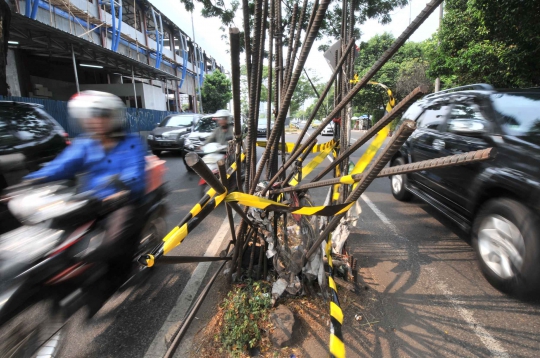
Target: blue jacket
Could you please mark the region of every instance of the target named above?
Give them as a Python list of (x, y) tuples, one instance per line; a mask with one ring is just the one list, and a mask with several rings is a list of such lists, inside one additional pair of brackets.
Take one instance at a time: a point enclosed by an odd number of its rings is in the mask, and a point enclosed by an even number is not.
[(131, 190), (132, 198), (138, 198), (144, 194), (145, 186), (145, 152), (139, 136), (128, 135), (107, 153), (99, 141), (88, 137), (78, 137), (55, 159), (39, 170), (26, 176), (25, 179), (34, 179), (43, 177), (45, 182), (75, 178), (76, 174), (83, 173), (80, 183), (82, 191), (97, 190), (96, 196), (101, 199), (113, 194), (120, 190), (113, 184), (105, 185), (113, 175), (119, 175), (119, 179)]

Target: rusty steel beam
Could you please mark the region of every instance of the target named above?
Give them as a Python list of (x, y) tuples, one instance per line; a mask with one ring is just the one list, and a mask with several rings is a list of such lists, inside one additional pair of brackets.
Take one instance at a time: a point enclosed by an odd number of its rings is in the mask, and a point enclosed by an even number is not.
[[(436, 169), (462, 165), (493, 159), (496, 155), (496, 150), (493, 148), (486, 149), (459, 154), (433, 159), (423, 161), (385, 168), (377, 175), (377, 178), (409, 173), (423, 170)], [(344, 177), (323, 180), (281, 189), (272, 190), (268, 193), (271, 195), (296, 191), (301, 191), (343, 183), (342, 181)], [(359, 182), (363, 177), (363, 173), (351, 175), (350, 178), (355, 182)]]

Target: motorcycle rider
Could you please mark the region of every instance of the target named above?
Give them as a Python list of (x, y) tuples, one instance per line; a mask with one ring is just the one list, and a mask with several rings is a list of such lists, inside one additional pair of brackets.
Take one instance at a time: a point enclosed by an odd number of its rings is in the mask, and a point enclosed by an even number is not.
[(230, 124), (232, 117), (231, 113), (227, 110), (219, 110), (213, 115), (213, 119), (217, 120), (219, 126), (216, 128), (214, 130), (210, 136), (205, 139), (205, 144), (213, 143), (217, 143), (221, 145), (226, 145), (229, 141), (233, 139), (234, 135), (233, 127)]
[(107, 277), (95, 293), (95, 305), (90, 308), (90, 316), (94, 315), (114, 292), (125, 278), (123, 274), (128, 273), (133, 249), (126, 240), (133, 234), (130, 230), (135, 225), (130, 220), (134, 213), (133, 202), (142, 197), (145, 187), (145, 151), (139, 136), (126, 134), (123, 128), (125, 120), (125, 106), (119, 97), (108, 93), (95, 91), (84, 91), (72, 97), (68, 104), (68, 111), (71, 118), (78, 121), (85, 133), (74, 140), (58, 157), (41, 169), (28, 175), (25, 179), (32, 180), (41, 183), (66, 179), (74, 179), (77, 174), (82, 174), (78, 179), (82, 192), (95, 191), (95, 197), (102, 200), (106, 215), (104, 226), (105, 235), (98, 244), (100, 255), (106, 253), (105, 257), (96, 260), (105, 260), (108, 271)]

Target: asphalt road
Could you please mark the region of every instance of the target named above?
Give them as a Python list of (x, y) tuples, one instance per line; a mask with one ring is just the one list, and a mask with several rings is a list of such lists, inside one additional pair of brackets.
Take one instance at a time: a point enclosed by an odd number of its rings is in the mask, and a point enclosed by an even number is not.
[[(349, 357), (464, 356), (537, 357), (540, 346), (538, 335), (540, 328), (540, 305), (510, 298), (493, 289), (477, 269), (475, 257), (467, 236), (429, 206), (417, 200), (407, 203), (398, 202), (391, 196), (389, 179), (383, 178), (376, 180), (359, 202), (362, 210), (356, 229), (348, 240), (354, 256), (358, 257), (362, 276), (371, 288), (374, 295), (371, 304), (363, 306), (361, 312), (368, 320), (378, 322), (369, 326), (346, 322), (344, 331)], [(69, 343), (63, 355), (67, 357), (144, 357), (147, 351), (185, 287), (197, 264), (157, 267), (151, 279), (116, 295), (90, 322), (84, 321), (82, 312), (74, 318), (69, 330)], [(170, 213), (167, 217), (168, 229), (173, 228), (200, 198), (196, 175), (187, 173), (179, 156), (164, 154), (168, 170), (167, 175)], [(224, 208), (220, 206), (172, 252), (177, 255), (202, 255), (222, 224), (226, 214)], [(317, 189), (312, 194), (316, 205), (322, 205), (325, 190)], [(320, 137), (319, 143), (325, 143), (331, 137)], [(357, 160), (365, 147), (351, 158)], [(361, 134), (353, 131), (353, 138), (358, 138)], [(287, 140), (294, 141), (292, 134)]]

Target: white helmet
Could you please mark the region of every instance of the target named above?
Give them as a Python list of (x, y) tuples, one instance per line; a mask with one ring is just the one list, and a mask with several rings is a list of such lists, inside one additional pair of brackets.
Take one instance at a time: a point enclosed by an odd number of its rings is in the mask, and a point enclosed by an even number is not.
[(232, 119), (232, 115), (231, 112), (225, 109), (223, 109), (216, 111), (216, 113), (212, 116), (215, 118), (220, 118), (225, 117), (231, 119)]
[(97, 91), (82, 91), (71, 98), (67, 106), (69, 114), (72, 118), (76, 120), (85, 128), (85, 121), (92, 118), (109, 118), (111, 122), (110, 133), (115, 133), (122, 132), (125, 120), (125, 106), (121, 99), (115, 95), (109, 93)]

